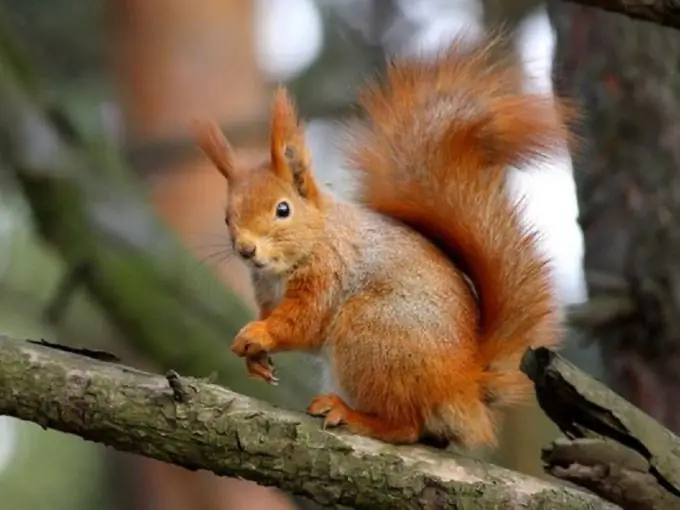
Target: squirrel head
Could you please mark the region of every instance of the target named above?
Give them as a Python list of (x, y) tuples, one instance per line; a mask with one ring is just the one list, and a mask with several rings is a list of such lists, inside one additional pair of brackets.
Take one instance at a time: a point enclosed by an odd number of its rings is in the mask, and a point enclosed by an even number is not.
[(323, 232), (322, 197), (312, 174), (310, 156), (305, 143), (303, 127), (300, 123), (294, 104), (285, 88), (279, 87), (275, 94), (272, 110), (270, 132), (270, 159), (258, 166), (245, 168), (237, 166), (232, 147), (217, 124), (212, 121), (198, 121), (193, 124), (198, 145), (228, 182), (228, 203), (226, 211), (225, 222), (229, 230), (234, 249), (255, 271), (272, 274), (286, 274), (294, 268), (310, 253)]

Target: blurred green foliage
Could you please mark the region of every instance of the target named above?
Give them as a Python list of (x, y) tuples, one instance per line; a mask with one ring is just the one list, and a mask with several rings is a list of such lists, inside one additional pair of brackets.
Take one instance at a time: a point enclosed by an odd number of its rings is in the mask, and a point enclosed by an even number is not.
[[(61, 0), (50, 2), (39, 0), (5, 0), (2, 11), (3, 19), (22, 37), (20, 41), (31, 58), (36, 70), (50, 90), (73, 115), (78, 123), (91, 133), (100, 129), (100, 112), (97, 106), (107, 94), (110, 86), (106, 65), (105, 3), (100, 0)], [(13, 420), (17, 428), (14, 451), (8, 467), (0, 473), (0, 507), (15, 510), (111, 510), (102, 446), (85, 442), (76, 437), (45, 430), (36, 425)], [(0, 310), (0, 332), (19, 338), (54, 338), (57, 332), (42, 321), (42, 313), (57, 284), (63, 269), (61, 261), (35, 237), (29, 222), (25, 203), (3, 179), (0, 194), (0, 222), (7, 226), (0, 231)], [(79, 295), (62, 329), (80, 328), (84, 331), (103, 331), (106, 327), (105, 320), (96, 314), (83, 295)]]
[(52, 1), (36, 0), (4, 0), (3, 14), (9, 17), (9, 21), (23, 36), (24, 43), (28, 46), (38, 70), (51, 82), (73, 81), (106, 71), (105, 55), (107, 39), (106, 20), (106, 3), (102, 0), (56, 0)]
[[(106, 503), (107, 495), (100, 447), (84, 442), (79, 438), (41, 429), (36, 425), (13, 420), (17, 427), (14, 453), (7, 468), (0, 473), (0, 508), (19, 510), (108, 510)], [(42, 309), (59, 276), (60, 262), (40, 245), (34, 237), (20, 201), (2, 192), (0, 196), (0, 217), (11, 220), (11, 227), (2, 231), (0, 245), (4, 247), (0, 262), (0, 332), (20, 338), (51, 338), (54, 332), (39, 319)]]
[(102, 490), (105, 481), (105, 473), (99, 449), (74, 436), (69, 436), (52, 431), (44, 431), (36, 424), (20, 423), (15, 454), (12, 462), (6, 470), (0, 474), (0, 507), (15, 510), (112, 510), (106, 490)]

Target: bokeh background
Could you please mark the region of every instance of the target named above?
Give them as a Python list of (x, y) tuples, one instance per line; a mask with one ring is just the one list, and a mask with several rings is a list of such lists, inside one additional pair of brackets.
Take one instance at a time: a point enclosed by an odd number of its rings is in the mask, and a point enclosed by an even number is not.
[[(669, 29), (578, 6), (535, 0), (122, 0), (3, 0), (0, 4), (0, 52), (10, 51), (5, 33), (18, 45), (47, 98), (70, 118), (74, 126), (104, 154), (115, 154), (117, 178), (111, 180), (107, 156), (87, 159), (72, 179), (90, 179), (96, 196), (112, 205), (96, 217), (138, 248), (155, 241), (142, 230), (149, 217), (157, 217), (190, 254), (176, 269), (187, 279), (205, 269), (221, 287), (235, 291), (247, 308), (236, 306), (216, 289), (200, 291), (230, 319), (219, 348), (227, 351), (233, 329), (245, 321), (254, 303), (244, 266), (229, 255), (222, 217), (227, 192), (221, 177), (198, 155), (187, 133), (190, 120), (205, 115), (220, 121), (244, 160), (259, 157), (267, 151), (269, 96), (275, 84), (283, 81), (290, 87), (306, 120), (309, 143), (319, 177), (336, 192), (351, 197), (352, 191), (335, 144), (349, 121), (358, 84), (381, 70), (388, 55), (431, 55), (462, 30), (472, 39), (502, 24), (511, 35), (508, 48), (525, 71), (524, 88), (552, 94), (554, 76), (559, 90), (580, 101), (587, 113), (581, 126), (584, 142), (576, 155), (566, 149), (541, 173), (513, 173), (509, 185), (513, 193), (528, 197), (527, 219), (542, 229), (544, 248), (554, 260), (556, 290), (565, 307), (583, 304), (591, 291), (606, 311), (580, 317), (588, 331), (607, 341), (586, 341), (584, 334), (571, 330), (565, 353), (573, 362), (611, 385), (670, 426), (680, 427), (680, 420), (669, 408), (678, 383), (675, 338), (674, 208), (680, 145), (677, 117), (679, 38)], [(0, 417), (0, 508), (20, 510), (203, 510), (313, 508), (308, 502), (245, 482), (192, 472), (111, 450), (10, 418)], [(188, 330), (166, 340), (178, 349), (169, 357), (167, 347), (142, 343), (143, 329), (131, 329), (108, 302), (76, 277), (73, 292), (66, 292), (74, 268), (61, 239), (49, 240), (32, 213), (43, 199), (30, 195), (10, 163), (0, 162), (0, 291), (0, 333), (110, 351), (131, 364), (155, 370), (181, 368), (182, 352), (198, 345)], [(542, 477), (539, 448), (556, 435), (556, 430), (535, 406), (509, 413), (500, 450), (474, 454), (516, 470)], [(246, 379), (242, 367), (232, 359), (221, 381), (237, 389), (299, 410), (314, 389), (315, 368), (303, 358), (292, 356), (284, 364), (282, 389), (268, 393)], [(31, 150), (54, 150), (39, 123), (17, 124)], [(140, 187), (151, 212), (129, 206), (122, 180)], [(163, 318), (135, 308), (152, 325)], [(624, 295), (622, 311), (605, 298)], [(131, 283), (116, 281), (126, 290), (144, 293)], [(7, 67), (1, 68), (0, 81), (8, 79)], [(144, 305), (141, 297), (129, 307)]]

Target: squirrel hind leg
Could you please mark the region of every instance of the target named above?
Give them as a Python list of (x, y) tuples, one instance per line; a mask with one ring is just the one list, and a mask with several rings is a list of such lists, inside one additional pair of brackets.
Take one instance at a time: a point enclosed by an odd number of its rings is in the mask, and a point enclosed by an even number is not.
[(335, 394), (318, 395), (307, 408), (307, 412), (311, 415), (324, 417), (324, 427), (332, 427), (342, 425), (352, 433), (369, 437), (393, 444), (414, 444), (420, 439), (420, 427), (416, 424), (393, 424), (386, 420), (354, 410), (340, 397)]

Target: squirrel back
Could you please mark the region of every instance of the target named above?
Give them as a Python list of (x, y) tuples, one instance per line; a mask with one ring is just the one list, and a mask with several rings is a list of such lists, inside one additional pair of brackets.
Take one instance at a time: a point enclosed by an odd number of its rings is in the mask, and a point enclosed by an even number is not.
[(518, 369), (520, 358), (528, 347), (556, 345), (560, 336), (548, 262), (539, 252), (537, 233), (522, 223), (523, 202), (510, 200), (504, 186), (509, 167), (551, 156), (570, 140), (567, 122), (573, 118), (573, 110), (553, 97), (523, 93), (518, 90), (518, 69), (498, 60), (501, 35), (497, 34), (475, 44), (458, 38), (445, 53), (432, 60), (398, 60), (389, 64), (383, 82), (375, 81), (365, 89), (359, 99), (367, 122), (349, 139), (349, 159), (358, 176), (358, 198), (366, 207), (406, 224), (438, 245), (471, 280), (480, 308), (479, 342), (481, 358), (487, 369), (487, 397), (499, 406), (522, 399), (530, 383)]

